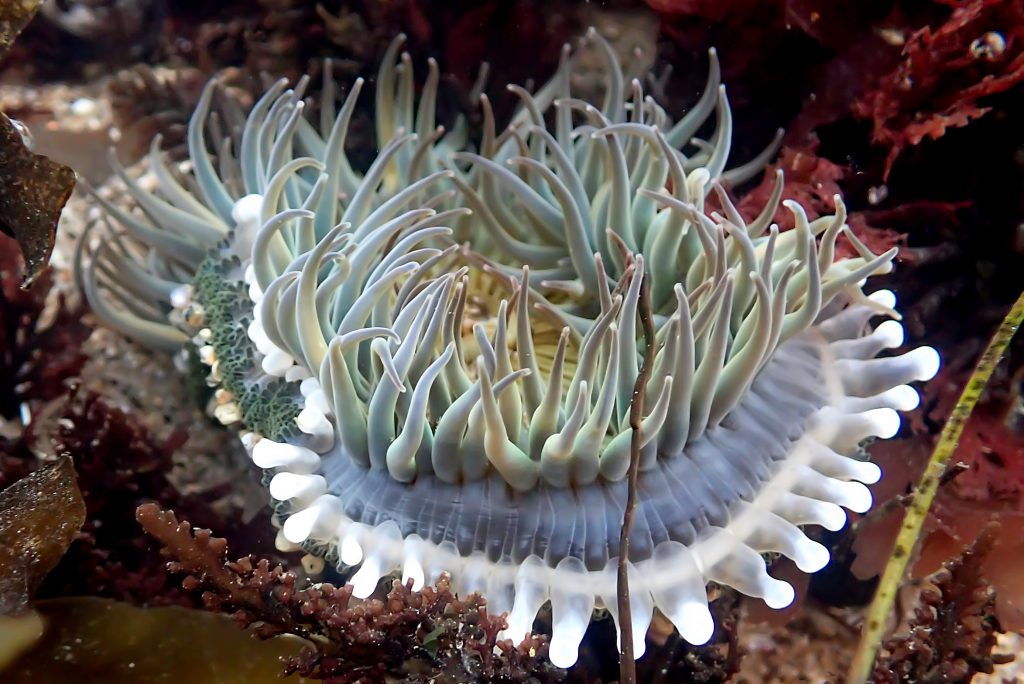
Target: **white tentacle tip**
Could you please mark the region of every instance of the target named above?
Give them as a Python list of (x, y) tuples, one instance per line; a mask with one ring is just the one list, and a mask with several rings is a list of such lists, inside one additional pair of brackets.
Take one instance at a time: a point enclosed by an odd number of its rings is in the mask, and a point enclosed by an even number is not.
[(282, 528), (283, 534), (286, 540), (295, 544), (300, 544), (310, 538), (320, 512), (319, 506), (311, 506), (311, 507), (301, 510), (290, 516), (286, 520)]
[(915, 366), (915, 379), (921, 381), (931, 380), (939, 371), (941, 364), (941, 360), (937, 350), (929, 346), (922, 346), (910, 352), (905, 356), (914, 360)]
[(891, 309), (895, 308), (897, 300), (895, 295), (891, 290), (883, 289), (872, 293), (869, 295), (869, 299), (883, 306)]
[(266, 334), (265, 330), (259, 320), (254, 319), (247, 328), (247, 336), (253, 342), (260, 353), (266, 355), (274, 351), (276, 347)]
[(247, 279), (248, 284), (248, 294), (253, 303), (257, 304), (262, 301), (263, 296), (263, 292), (259, 285), (254, 279), (250, 280)]
[(889, 408), (871, 409), (863, 414), (870, 422), (872, 426), (872, 434), (882, 439), (889, 439), (896, 435), (900, 429), (901, 421), (899, 414), (893, 409)]
[(903, 344), (905, 336), (903, 326), (898, 322), (894, 320), (886, 320), (877, 326), (873, 334), (878, 338), (885, 348), (895, 348), (899, 347)]
[(355, 573), (349, 581), (353, 588), (352, 596), (361, 599), (367, 599), (374, 591), (380, 579), (381, 575), (375, 563), (367, 562)]
[(819, 513), (820, 517), (818, 521), (824, 528), (830, 531), (837, 531), (842, 529), (845, 525), (847, 520), (847, 516), (845, 512), (839, 505), (827, 502), (822, 502)]
[(261, 468), (268, 469), (280, 467), (288, 468), (294, 471), (311, 471), (317, 469), (320, 464), (320, 458), (316, 453), (309, 449), (288, 443), (275, 442), (269, 439), (263, 438), (256, 442), (252, 448), (251, 457), (255, 465)]
[(305, 399), (307, 397), (315, 391), (320, 389), (320, 385), (317, 378), (311, 376), (304, 379), (300, 382), (300, 392)]
[(890, 406), (896, 410), (907, 412), (915, 410), (920, 405), (920, 396), (914, 388), (908, 385), (899, 385), (887, 391), (886, 395), (890, 402)]
[(789, 583), (779, 580), (770, 577), (764, 588), (764, 601), (770, 608), (777, 609), (785, 608), (792, 604), (795, 598), (795, 590)]
[(193, 293), (191, 285), (182, 285), (173, 289), (170, 294), (170, 299), (172, 306), (178, 309), (183, 309), (187, 307), (192, 300)]
[(560, 634), (556, 634), (552, 636), (549, 646), (549, 658), (551, 662), (556, 668), (567, 669), (573, 666), (578, 658), (578, 651), (562, 643), (564, 640), (558, 638)]
[(278, 530), (275, 539), (275, 548), (279, 551), (285, 553), (297, 551), (301, 549), (301, 546), (288, 540), (284, 535), (283, 530)]
[(314, 435), (328, 434), (332, 431), (332, 427), (327, 420), (325, 415), (314, 406), (308, 405), (303, 408), (295, 418), (295, 422), (298, 428), (303, 432), (307, 434)]
[(250, 455), (250, 457), (255, 446), (262, 438), (259, 434), (253, 431), (244, 431), (239, 434), (239, 439), (243, 446)]
[(533, 623), (535, 616), (528, 618), (517, 616), (513, 608), (513, 612), (509, 614), (507, 621), (508, 627), (498, 635), (498, 639), (510, 639), (516, 646), (520, 645), (528, 633), (532, 631)]
[(555, 629), (549, 643), (549, 658), (552, 664), (559, 668), (568, 669), (577, 662), (580, 644), (590, 618), (589, 614), (583, 624), (561, 625)]
[(251, 262), (245, 266), (243, 274), (243, 282), (250, 285), (255, 281), (255, 268)]
[(250, 194), (242, 197), (235, 202), (231, 210), (232, 219), (238, 224), (253, 224), (259, 222), (261, 212), (263, 203), (263, 197), (258, 194)]
[(346, 534), (341, 540), (339, 551), (339, 555), (340, 559), (345, 565), (352, 566), (359, 564), (363, 558), (363, 550), (358, 540), (354, 534)]
[(412, 579), (412, 589), (415, 591), (422, 589), (425, 583), (425, 573), (421, 563), (414, 556), (406, 559), (403, 569), (402, 578), (403, 583), (406, 583)]
[(315, 403), (307, 401), (305, 406), (295, 418), (295, 423), (302, 432), (312, 437), (312, 441), (309, 446), (315, 451), (323, 453), (333, 448), (335, 440), (334, 427)]
[(312, 475), (296, 474), (289, 472), (280, 472), (271, 479), (269, 490), (272, 497), (279, 501), (285, 501), (293, 499), (313, 499), (325, 493), (327, 489), (326, 481), (321, 475)]
[(827, 548), (819, 543), (808, 539), (799, 545), (797, 556), (794, 560), (801, 571), (809, 574), (817, 572), (826, 566), (830, 560), (830, 554)]
[(693, 645), (698, 646), (705, 644), (712, 638), (714, 631), (714, 621), (707, 605), (700, 602), (690, 602), (680, 607), (678, 621), (676, 625), (682, 638), (687, 642)]
[(300, 382), (305, 379), (311, 377), (310, 371), (304, 367), (295, 365), (287, 369), (284, 376), (286, 381), (291, 382)]
[(305, 396), (305, 406), (314, 409), (325, 416), (329, 416), (333, 413), (325, 392), (318, 387)]
[(843, 484), (843, 499), (841, 503), (848, 509), (858, 513), (864, 513), (871, 509), (872, 501), (872, 496), (870, 490), (864, 485), (859, 482), (850, 481)]
[(877, 483), (882, 478), (882, 470), (877, 464), (867, 461), (858, 462), (857, 468), (856, 479), (863, 484), (868, 485)]
[(261, 362), (261, 367), (264, 372), (275, 377), (283, 377), (287, 371), (294, 363), (294, 359), (287, 353), (278, 349), (276, 349), (263, 358)]
[(638, 660), (643, 657), (646, 651), (646, 641), (647, 629), (645, 626), (642, 630), (634, 631), (634, 659)]

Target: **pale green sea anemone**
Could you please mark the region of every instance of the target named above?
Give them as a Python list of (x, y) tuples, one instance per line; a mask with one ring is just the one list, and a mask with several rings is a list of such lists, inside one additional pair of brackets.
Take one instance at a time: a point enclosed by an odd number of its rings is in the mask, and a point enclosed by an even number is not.
[[(448, 571), (460, 591), (482, 590), (494, 612), (510, 611), (507, 637), (522, 639), (543, 603), (552, 602), (551, 662), (570, 666), (595, 607), (616, 616), (616, 567), (630, 453), (632, 391), (645, 354), (653, 361), (640, 432), (639, 503), (630, 543), (631, 599), (636, 656), (655, 608), (664, 613), (690, 643), (705, 643), (714, 630), (704, 585), (713, 580), (782, 608), (793, 600), (793, 588), (768, 574), (762, 554), (779, 552), (810, 573), (829, 562), (828, 550), (803, 535), (800, 525), (844, 526), (846, 509), (867, 511), (879, 468), (863, 460), (862, 441), (896, 434), (900, 411), (916, 408), (917, 394), (906, 383), (934, 376), (939, 358), (930, 347), (879, 359), (877, 353), (903, 344), (902, 327), (893, 319), (869, 329), (873, 316), (895, 316), (892, 293), (862, 294), (865, 279), (890, 270), (896, 249), (875, 256), (849, 231), (839, 197), (836, 215), (809, 221), (798, 203), (784, 202), (797, 228), (781, 233), (771, 222), (782, 196), (781, 175), (767, 207), (747, 223), (722, 187), (754, 177), (774, 151), (727, 171), (732, 118), (713, 52), (707, 90), (678, 123), (634, 81), (627, 82), (610, 46), (593, 31), (586, 38), (606, 59), (606, 85), (600, 106), (575, 98), (569, 83), (575, 57), (567, 47), (555, 77), (535, 93), (511, 86), (522, 105), (501, 132), (484, 96), (482, 137), (474, 153), (460, 127), (451, 135), (434, 126), (437, 66), (433, 65), (417, 105), (410, 62), (394, 42), (380, 71), (376, 101), (378, 156), (365, 174), (352, 170), (343, 149), (360, 81), (335, 115), (329, 74), (319, 126), (305, 120), (301, 92), (277, 83), (254, 107), (245, 122), (228, 101), (213, 119), (214, 85), (205, 90), (190, 128), (191, 171), (183, 182), (152, 152), (155, 195), (121, 172), (144, 217), (100, 200), (120, 228), (94, 252), (81, 277), (97, 314), (153, 346), (172, 350), (194, 336), (219, 388), (216, 413), (225, 423), (239, 422), (254, 463), (268, 471), (270, 492), (283, 519), (282, 545), (300, 544), (356, 571), (352, 579), (357, 597), (370, 595), (381, 577), (398, 569), (418, 586)], [(657, 338), (646, 348), (638, 324), (642, 285), (647, 282)], [(852, 242), (857, 258), (835, 259), (840, 234)], [(692, 139), (713, 114), (716, 120), (709, 142)], [(219, 149), (216, 167), (206, 149), (210, 132)], [(708, 193), (715, 192), (720, 212), (704, 211)]]

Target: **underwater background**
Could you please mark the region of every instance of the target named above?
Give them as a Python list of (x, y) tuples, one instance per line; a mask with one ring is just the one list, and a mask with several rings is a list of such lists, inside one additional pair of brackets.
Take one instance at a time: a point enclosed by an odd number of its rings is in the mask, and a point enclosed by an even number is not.
[[(383, 0), (362, 2), (282, 0), (222, 2), (90, 1), (3, 3), (0, 13), (0, 109), (5, 115), (0, 164), (0, 682), (229, 682), (292, 681), (613, 682), (841, 682), (865, 638), (866, 610), (894, 553), (895, 536), (944, 427), (989, 342), (1024, 287), (1024, 46), (1024, 6), (1009, 0), (824, 1), (768, 0), (572, 2)], [(766, 153), (766, 168), (727, 187), (737, 211), (750, 221), (771, 199), (778, 169), (783, 172), (782, 198), (799, 202), (810, 221), (835, 214), (840, 194), (851, 234), (836, 243), (837, 256), (856, 257), (858, 241), (875, 255), (899, 246), (893, 271), (869, 280), (896, 293), (907, 349), (934, 347), (943, 361), (936, 378), (917, 386), (921, 402), (894, 437), (867, 446), (884, 476), (870, 487), (874, 505), (838, 530), (805, 529), (832, 557), (825, 568), (809, 576), (779, 554), (765, 554), (772, 576), (794, 585), (796, 601), (778, 612), (718, 581), (708, 588), (714, 631), (704, 646), (687, 644), (664, 614), (654, 613), (635, 675), (621, 671), (614, 622), (605, 614), (588, 623), (573, 667), (560, 669), (548, 659), (553, 613), (543, 607), (525, 643), (503, 641), (504, 620), (445, 579), (420, 591), (384, 580), (365, 603), (343, 585), (350, 579), (314, 553), (282, 543), (259, 470), (223, 417), (229, 412), (196, 354), (167, 354), (118, 333), (89, 307), (75, 263), (96, 246), (80, 240), (104, 214), (94, 195), (123, 210), (133, 205), (132, 192), (114, 170), (119, 161), (149, 194), (157, 187), (147, 155), (155, 138), (176, 173), (190, 173), (189, 121), (211, 76), (243, 112), (277, 79), (310, 77), (304, 96), (319, 113), (325, 61), (339, 84), (363, 77), (372, 91), (389, 45), (401, 32), (421, 91), (429, 58), (440, 65), (436, 120), (449, 128), (462, 115), (469, 139), (479, 141), (488, 125), (476, 102), (482, 89), (500, 123), (515, 117), (522, 100), (505, 83), (538, 90), (592, 26), (621, 64), (674, 119), (691, 110), (707, 90), (710, 48), (715, 48), (731, 111), (730, 169)], [(998, 357), (941, 477), (868, 677), (874, 682), (1016, 682), (1024, 614), (1024, 342), (1018, 335)], [(343, 150), (354, 169), (366, 173), (378, 151), (379, 100), (365, 96), (356, 103)], [(600, 101), (609, 66), (593, 43), (580, 48), (571, 81), (580, 98)], [(800, 218), (782, 208), (770, 217), (785, 235)], [(696, 133), (714, 141), (714, 120)]]

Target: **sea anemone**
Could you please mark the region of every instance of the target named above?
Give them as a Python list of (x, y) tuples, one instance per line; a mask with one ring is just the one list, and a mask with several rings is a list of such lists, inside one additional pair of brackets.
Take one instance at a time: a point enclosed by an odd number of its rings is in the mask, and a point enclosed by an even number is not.
[[(600, 106), (575, 98), (570, 85), (575, 56), (567, 47), (555, 77), (535, 93), (510, 85), (522, 105), (499, 134), (487, 97), (480, 97), (483, 129), (476, 153), (461, 130), (449, 135), (433, 121), (439, 71), (434, 63), (416, 106), (411, 61), (392, 43), (377, 82), (378, 155), (364, 174), (353, 171), (343, 148), (361, 84), (358, 80), (335, 117), (333, 86), (328, 73), (318, 129), (303, 116), (302, 87), (272, 86), (244, 119), (228, 100), (213, 118), (214, 84), (205, 90), (189, 129), (190, 175), (182, 181), (162, 162), (156, 141), (150, 159), (158, 197), (117, 169), (147, 219), (99, 199), (130, 239), (115, 230), (80, 273), (95, 311), (120, 329), (168, 350), (193, 337), (218, 389), (216, 413), (226, 424), (241, 421), (243, 441), (256, 465), (266, 470), (285, 545), (300, 545), (354, 571), (354, 594), (368, 597), (382, 577), (396, 570), (419, 586), (449, 572), (459, 592), (482, 591), (494, 612), (509, 611), (507, 637), (521, 640), (543, 604), (552, 603), (551, 662), (570, 666), (595, 609), (604, 607), (617, 621), (616, 568), (631, 452), (633, 390), (645, 356), (651, 365), (639, 435), (638, 502), (629, 551), (631, 613), (637, 658), (655, 608), (692, 644), (705, 643), (714, 631), (705, 585), (712, 580), (781, 608), (793, 601), (793, 587), (768, 575), (763, 554), (782, 553), (808, 573), (827, 565), (829, 551), (803, 534), (800, 525), (844, 526), (846, 509), (865, 512), (881, 470), (865, 460), (864, 440), (892, 437), (919, 399), (908, 383), (933, 377), (940, 360), (930, 347), (875, 359), (904, 341), (892, 292), (862, 293), (866, 278), (891, 270), (896, 249), (876, 256), (849, 231), (839, 196), (835, 215), (810, 221), (797, 203), (786, 201), (796, 228), (782, 233), (771, 222), (782, 197), (781, 175), (767, 207), (745, 222), (724, 187), (757, 175), (774, 150), (727, 171), (732, 118), (713, 52), (706, 93), (679, 123), (623, 72), (610, 46), (593, 31), (586, 38), (606, 59), (606, 84)], [(645, 345), (638, 318), (648, 305), (655, 330), (654, 344)], [(836, 242), (844, 234), (859, 256), (836, 260)], [(717, 122), (709, 142), (692, 138), (714, 113)], [(705, 197), (713, 191), (721, 212), (705, 212)], [(216, 166), (207, 149), (208, 132), (218, 141)]]

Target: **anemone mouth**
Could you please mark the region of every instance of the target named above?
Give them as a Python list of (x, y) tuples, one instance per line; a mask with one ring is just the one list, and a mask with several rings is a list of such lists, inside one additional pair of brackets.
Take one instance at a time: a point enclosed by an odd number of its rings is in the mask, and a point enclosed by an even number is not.
[[(485, 339), (493, 340), (500, 324), (508, 331), (506, 342), (508, 353), (515, 357), (521, 343), (519, 333), (511, 317), (517, 308), (518, 299), (522, 294), (518, 282), (485, 267), (471, 255), (465, 255), (460, 260), (467, 270), (463, 283), (466, 293), (461, 325), (458, 330), (462, 363), (471, 379), (476, 379), (475, 360), (483, 353), (488, 345), (482, 346), (476, 330), (478, 325)], [(534, 310), (530, 320), (530, 350), (543, 377), (550, 377), (558, 353), (564, 322), (547, 310)], [(579, 349), (579, 336), (570, 334), (567, 339), (561, 361), (563, 382), (570, 382), (576, 369)], [(499, 316), (504, 319), (499, 325)]]

